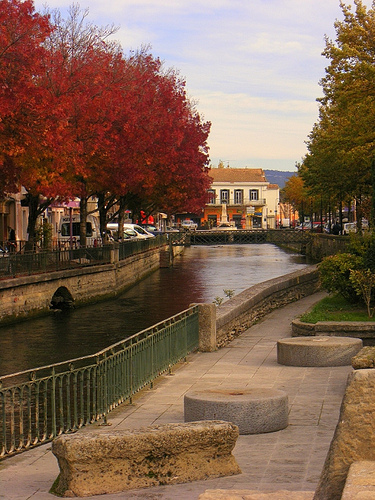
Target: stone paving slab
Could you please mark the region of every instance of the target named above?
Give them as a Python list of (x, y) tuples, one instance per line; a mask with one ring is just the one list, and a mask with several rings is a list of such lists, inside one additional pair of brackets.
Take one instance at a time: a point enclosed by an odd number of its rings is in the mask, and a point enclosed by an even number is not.
[[(233, 453), (243, 473), (235, 476), (170, 486), (161, 486), (135, 491), (89, 497), (96, 500), (126, 500), (130, 499), (161, 500), (195, 500), (207, 490), (249, 490), (269, 493), (283, 490), (297, 492), (314, 492), (337, 422), (348, 375), (352, 370), (351, 366), (307, 368), (277, 365), (276, 340), (291, 336), (291, 321), (324, 295), (319, 293), (272, 312), (226, 347), (215, 352), (193, 354), (170, 375), (163, 376), (154, 385), (153, 389), (144, 390), (133, 399), (133, 405), (126, 404), (111, 413), (108, 420), (112, 429), (134, 429), (145, 426), (173, 422), (184, 422), (183, 399), (187, 391), (219, 386), (225, 388), (265, 387), (283, 390), (289, 395), (289, 427), (280, 431), (256, 435), (244, 435), (239, 437)], [(0, 500), (43, 500), (57, 498), (48, 493), (59, 472), (56, 460), (48, 444), (0, 462)], [(96, 425), (86, 427), (91, 431), (95, 426), (100, 433), (103, 428)]]

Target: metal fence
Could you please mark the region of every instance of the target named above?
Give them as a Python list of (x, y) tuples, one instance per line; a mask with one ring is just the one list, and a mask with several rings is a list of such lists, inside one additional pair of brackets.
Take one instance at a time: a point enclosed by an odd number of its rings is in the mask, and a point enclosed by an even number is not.
[[(74, 248), (72, 249), (67, 248), (54, 250), (42, 250), (34, 252), (16, 253), (0, 253), (0, 278), (7, 278), (55, 271), (80, 267), (104, 264), (111, 262), (111, 251), (115, 247), (111, 244), (103, 246)], [(125, 259), (133, 255), (147, 251), (153, 248), (157, 248), (166, 244), (167, 240), (166, 236), (159, 235), (154, 238), (139, 240), (137, 239), (127, 240), (119, 244), (119, 260)]]
[(127, 240), (119, 244), (119, 260), (123, 260), (129, 257), (164, 245), (167, 243), (167, 239), (166, 235), (158, 235), (154, 238), (140, 239), (133, 239)]
[(198, 348), (199, 335), (198, 318), (198, 307), (195, 306), (168, 319), (119, 342), (96, 354), (1, 377), (0, 382), (0, 457), (6, 457), (49, 441), (63, 433), (73, 432), (86, 425), (102, 419), (106, 420), (108, 413), (158, 377), (191, 352)]
[(72, 249), (21, 253), (12, 253), (0, 255), (0, 277), (14, 277), (22, 275), (28, 275), (55, 271), (91, 265), (95, 265), (109, 263), (111, 258), (111, 245), (99, 247), (92, 247)]
[(229, 244), (248, 244), (271, 243), (281, 244), (282, 243), (306, 243), (311, 237), (311, 233), (291, 230), (264, 230), (260, 229), (248, 230), (213, 230), (193, 231), (176, 233), (173, 241), (173, 245), (206, 245)]

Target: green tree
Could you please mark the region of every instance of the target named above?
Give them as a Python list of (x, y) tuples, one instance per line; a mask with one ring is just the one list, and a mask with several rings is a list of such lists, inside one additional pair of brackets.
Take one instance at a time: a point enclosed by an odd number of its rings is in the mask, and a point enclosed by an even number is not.
[(343, 20), (335, 22), (336, 36), (335, 42), (326, 38), (326, 46), (323, 54), (331, 61), (321, 82), (324, 97), (320, 99), (319, 119), (309, 136), (307, 143), (308, 153), (303, 162), (302, 176), (311, 192), (326, 193), (339, 204), (354, 198), (359, 208), (363, 199), (371, 194), (371, 161), (374, 156), (375, 130), (373, 126), (375, 114), (375, 46), (373, 42), (375, 35), (375, 18), (374, 3), (371, 9), (367, 9), (360, 0), (355, 0), (355, 10), (341, 2)]

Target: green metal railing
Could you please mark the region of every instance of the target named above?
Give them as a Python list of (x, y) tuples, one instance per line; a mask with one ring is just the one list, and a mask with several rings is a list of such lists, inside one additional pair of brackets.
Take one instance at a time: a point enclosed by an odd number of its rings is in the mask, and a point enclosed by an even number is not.
[[(67, 248), (55, 250), (46, 250), (35, 252), (0, 254), (0, 278), (10, 278), (23, 275), (28, 275), (62, 270), (74, 268), (106, 264), (111, 262), (111, 250), (113, 250), (113, 244), (94, 247), (84, 247), (71, 249)], [(123, 260), (133, 255), (139, 254), (155, 248), (161, 247), (167, 244), (167, 237), (163, 235), (155, 236), (157, 237), (142, 240), (134, 239), (125, 241), (119, 244), (119, 260)]]
[(9, 278), (24, 275), (36, 274), (86, 266), (90, 266), (109, 263), (110, 262), (112, 245), (107, 245), (100, 247), (93, 247), (70, 249), (65, 249), (46, 251), (19, 253), (12, 253), (0, 256), (0, 277)]
[(248, 230), (217, 230), (213, 229), (211, 230), (193, 231), (173, 233), (172, 245), (183, 245), (187, 246), (192, 245), (242, 244), (249, 244), (272, 243), (278, 244), (287, 243), (307, 243), (311, 238), (311, 232), (307, 232), (288, 230), (264, 230), (260, 229)]
[(161, 247), (167, 243), (167, 239), (166, 235), (158, 235), (154, 238), (142, 239), (134, 239), (126, 240), (119, 244), (119, 260), (123, 260), (129, 257), (152, 249)]
[(132, 396), (189, 354), (198, 348), (199, 333), (198, 322), (198, 306), (194, 306), (168, 319), (119, 342), (96, 354), (1, 377), (0, 382), (0, 457), (4, 458), (49, 441), (63, 433), (73, 432), (86, 425), (102, 419), (106, 420), (108, 413), (126, 400), (131, 400)]

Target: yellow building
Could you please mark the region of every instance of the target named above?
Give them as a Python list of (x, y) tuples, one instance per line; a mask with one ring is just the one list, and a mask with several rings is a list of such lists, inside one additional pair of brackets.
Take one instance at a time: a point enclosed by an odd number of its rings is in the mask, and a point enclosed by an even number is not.
[(268, 182), (262, 169), (242, 168), (212, 168), (209, 173), (213, 180), (209, 193), (209, 200), (205, 207), (203, 217), (201, 221), (202, 226), (210, 228), (219, 226), (223, 223), (227, 223), (241, 229), (258, 229), (276, 228), (277, 209), (279, 200), (279, 187)]

